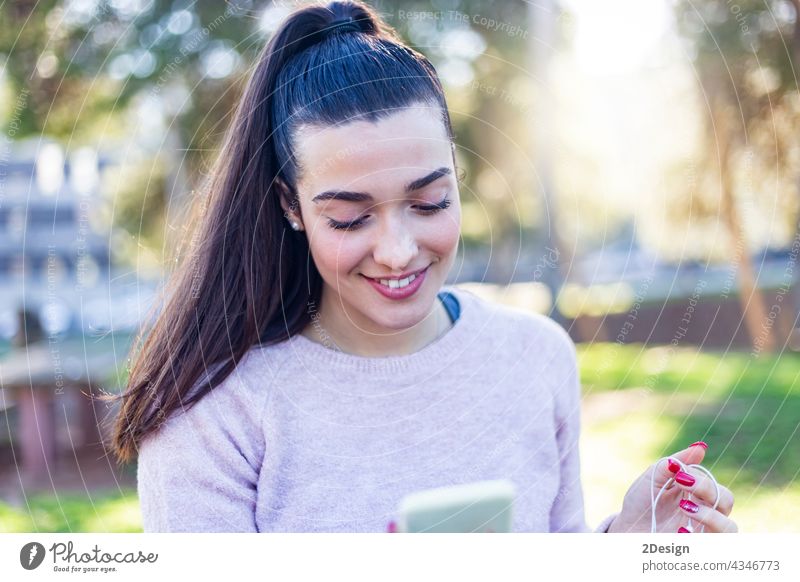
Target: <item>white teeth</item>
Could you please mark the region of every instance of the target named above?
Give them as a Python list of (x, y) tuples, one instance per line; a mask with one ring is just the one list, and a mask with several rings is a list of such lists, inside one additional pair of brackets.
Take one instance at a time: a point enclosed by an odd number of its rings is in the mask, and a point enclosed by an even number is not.
[(412, 275), (407, 278), (402, 279), (398, 280), (379, 280), (380, 283), (388, 287), (393, 288), (401, 288), (406, 286), (416, 279), (416, 275)]

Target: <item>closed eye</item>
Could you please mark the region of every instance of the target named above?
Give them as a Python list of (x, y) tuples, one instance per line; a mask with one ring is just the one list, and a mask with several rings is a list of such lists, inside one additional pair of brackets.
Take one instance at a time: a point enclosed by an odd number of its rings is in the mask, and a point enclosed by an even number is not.
[[(364, 224), (369, 215), (367, 215), (350, 222), (340, 222), (329, 218), (328, 221), (331, 228), (338, 230), (345, 230), (350, 231), (355, 230)], [(452, 202), (447, 196), (443, 201), (437, 204), (431, 205), (420, 205), (415, 207), (424, 215), (431, 215), (448, 208)]]
[(451, 200), (446, 197), (443, 201), (437, 204), (433, 205), (426, 205), (418, 206), (419, 210), (428, 213), (434, 213), (440, 210), (447, 209), (451, 204)]

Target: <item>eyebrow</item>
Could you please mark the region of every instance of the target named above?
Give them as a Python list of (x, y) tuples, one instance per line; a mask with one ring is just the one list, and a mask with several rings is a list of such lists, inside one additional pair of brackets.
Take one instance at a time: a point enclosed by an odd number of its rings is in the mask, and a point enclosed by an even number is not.
[[(315, 203), (330, 200), (336, 200), (348, 202), (359, 202), (372, 201), (373, 197), (369, 194), (364, 192), (359, 192), (339, 190), (330, 190), (317, 195), (311, 200)], [(441, 177), (452, 173), (449, 167), (441, 167), (422, 177), (414, 180), (407, 184), (404, 189), (406, 193), (414, 192), (423, 188)]]

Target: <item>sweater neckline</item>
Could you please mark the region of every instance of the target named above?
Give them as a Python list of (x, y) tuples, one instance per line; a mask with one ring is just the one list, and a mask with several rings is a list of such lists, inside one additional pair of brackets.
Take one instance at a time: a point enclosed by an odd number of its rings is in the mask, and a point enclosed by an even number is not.
[(452, 286), (445, 286), (440, 290), (452, 292), (459, 301), (461, 308), (460, 316), (446, 332), (416, 352), (406, 355), (374, 357), (356, 355), (326, 347), (298, 333), (289, 339), (289, 346), (293, 351), (307, 354), (315, 363), (327, 366), (345, 367), (350, 370), (369, 373), (413, 373), (417, 371), (430, 372), (430, 365), (447, 366), (453, 359), (458, 358), (468, 339), (476, 316), (474, 298), (468, 291)]

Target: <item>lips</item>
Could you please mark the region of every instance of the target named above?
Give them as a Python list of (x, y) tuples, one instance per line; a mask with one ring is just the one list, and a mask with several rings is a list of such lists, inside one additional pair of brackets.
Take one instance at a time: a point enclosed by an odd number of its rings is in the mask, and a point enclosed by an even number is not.
[(369, 277), (364, 276), (368, 283), (385, 298), (396, 300), (406, 299), (415, 294), (422, 285), (427, 275), (428, 267), (411, 275), (416, 275), (413, 281), (404, 287), (388, 287), (376, 280)]
[(427, 267), (414, 271), (405, 273), (399, 276), (387, 276), (371, 277), (364, 275), (362, 275), (366, 278), (371, 279), (375, 281), (384, 280), (399, 280), (410, 277), (412, 275), (419, 275), (429, 267), (425, 266)]

